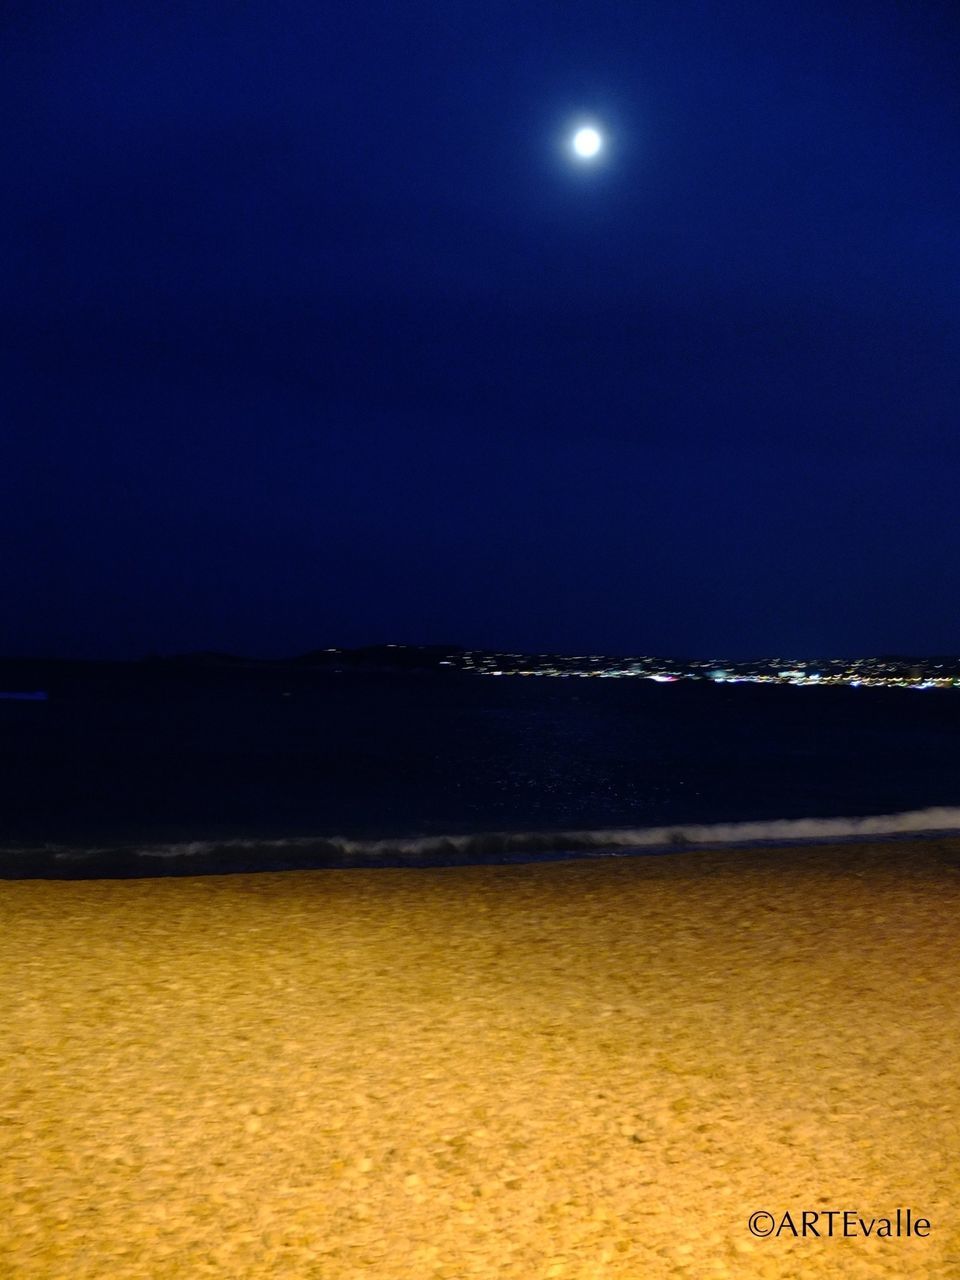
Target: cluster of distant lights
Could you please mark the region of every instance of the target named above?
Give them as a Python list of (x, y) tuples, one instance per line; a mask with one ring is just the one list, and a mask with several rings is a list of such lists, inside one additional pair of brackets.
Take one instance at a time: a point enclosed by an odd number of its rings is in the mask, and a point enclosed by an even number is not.
[[(488, 658), (482, 659), (483, 665), (475, 665), (468, 656), (467, 668), (480, 675), (501, 676), (530, 676), (572, 678), (643, 678), (658, 683), (673, 683), (683, 680), (705, 680), (720, 684), (743, 684), (747, 683), (801, 686), (896, 687), (922, 690), (940, 688), (960, 687), (960, 677), (951, 676), (915, 678), (903, 675), (881, 675), (855, 674), (848, 669), (841, 674), (826, 674), (795, 669), (776, 670), (765, 673), (738, 673), (715, 668), (702, 674), (691, 672), (652, 671), (640, 664), (602, 669), (561, 669), (555, 666), (535, 667), (527, 666), (510, 668), (490, 665), (496, 660)], [(591, 657), (590, 662), (603, 662), (601, 657)], [(529, 659), (530, 655), (507, 655)], [(551, 655), (540, 655), (546, 660)]]
[[(448, 658), (440, 661), (439, 666), (458, 667), (474, 674), (489, 676), (525, 676), (563, 678), (641, 678), (664, 684), (687, 680), (726, 684), (762, 684), (831, 687), (896, 687), (922, 690), (960, 688), (960, 674), (937, 676), (893, 673), (889, 659), (828, 660), (827, 665), (843, 669), (826, 673), (806, 670), (803, 665), (787, 666), (791, 659), (771, 658), (743, 666), (763, 666), (765, 670), (736, 671), (722, 668), (713, 661), (696, 661), (690, 664), (699, 670), (650, 670), (654, 666), (669, 667), (669, 659), (646, 657), (629, 658), (626, 666), (596, 666), (592, 669), (556, 666), (557, 660), (574, 663), (608, 664), (614, 661), (601, 655), (528, 654), (467, 650), (458, 662)], [(867, 674), (863, 667), (880, 667), (886, 674)], [(393, 643), (385, 645), (390, 649), (409, 647)], [(945, 664), (935, 663), (933, 670), (942, 670)], [(327, 648), (326, 653), (340, 653), (338, 648)], [(507, 666), (503, 659), (513, 660), (517, 665)], [(538, 659), (545, 665), (531, 666)]]
[(773, 675), (739, 675), (723, 672), (712, 672), (708, 678), (716, 683), (785, 683), (798, 686), (823, 685), (842, 685), (853, 688), (864, 687), (899, 687), (915, 689), (943, 688), (956, 686), (960, 687), (960, 680), (951, 677), (917, 680), (905, 677), (847, 676), (824, 676), (819, 673), (791, 672), (783, 671)]

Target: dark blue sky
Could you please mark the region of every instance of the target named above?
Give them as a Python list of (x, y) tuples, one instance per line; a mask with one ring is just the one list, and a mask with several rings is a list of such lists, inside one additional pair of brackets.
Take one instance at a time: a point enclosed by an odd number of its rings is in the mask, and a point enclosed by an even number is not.
[[(938, 3), (737, 4), (464, 0), (134, 4), (7, 4), (0, 32), (2, 419), (0, 462), (0, 652), (120, 657), (204, 647), (278, 656), (328, 644), (446, 640), (492, 647), (706, 655), (959, 651), (960, 536), (956, 494), (960, 465), (960, 16)], [(562, 149), (570, 126), (588, 115), (609, 131), (603, 163), (577, 166)]]

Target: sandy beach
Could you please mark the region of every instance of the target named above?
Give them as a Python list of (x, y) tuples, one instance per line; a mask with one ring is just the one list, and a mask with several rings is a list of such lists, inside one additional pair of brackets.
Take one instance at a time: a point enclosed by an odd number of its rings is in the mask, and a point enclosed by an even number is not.
[[(0, 883), (0, 1165), (0, 1275), (26, 1280), (169, 1280), (190, 1276), (403, 1280), (774, 1277), (960, 1277), (960, 842), (947, 840), (707, 853), (538, 865), (418, 870), (329, 871), (131, 881)], [(901, 1209), (930, 1222), (929, 1235), (902, 1237), (826, 1234), (829, 1209), (879, 1220)], [(747, 1220), (758, 1211), (801, 1224), (803, 1210), (819, 1213), (820, 1236), (752, 1235)]]

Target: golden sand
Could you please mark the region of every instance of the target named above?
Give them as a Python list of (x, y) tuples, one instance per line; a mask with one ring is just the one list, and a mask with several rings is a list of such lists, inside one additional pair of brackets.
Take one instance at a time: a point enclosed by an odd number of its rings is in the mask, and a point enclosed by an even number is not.
[[(469, 869), (340, 871), (142, 881), (0, 883), (2, 989), (0, 1080), (0, 1275), (33, 1280), (163, 1280), (197, 1276), (399, 1280), (776, 1277), (960, 1277), (960, 844), (943, 841)], [(853, 1209), (869, 1222), (900, 1207), (931, 1220), (929, 1238), (752, 1238), (749, 1214)]]

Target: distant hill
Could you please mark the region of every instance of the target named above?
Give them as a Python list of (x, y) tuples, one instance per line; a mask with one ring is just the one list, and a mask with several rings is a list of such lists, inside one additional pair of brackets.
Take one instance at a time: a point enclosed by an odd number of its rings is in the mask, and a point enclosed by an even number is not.
[(149, 655), (140, 661), (149, 664), (160, 664), (170, 666), (203, 666), (246, 665), (259, 662), (260, 660), (218, 651), (198, 651), (180, 654), (164, 655)]
[(376, 669), (381, 670), (430, 670), (438, 668), (441, 664), (454, 660), (465, 652), (462, 647), (450, 645), (408, 645), (388, 644), (367, 646), (350, 649), (327, 649), (311, 651), (288, 660), (291, 665), (311, 667)]

